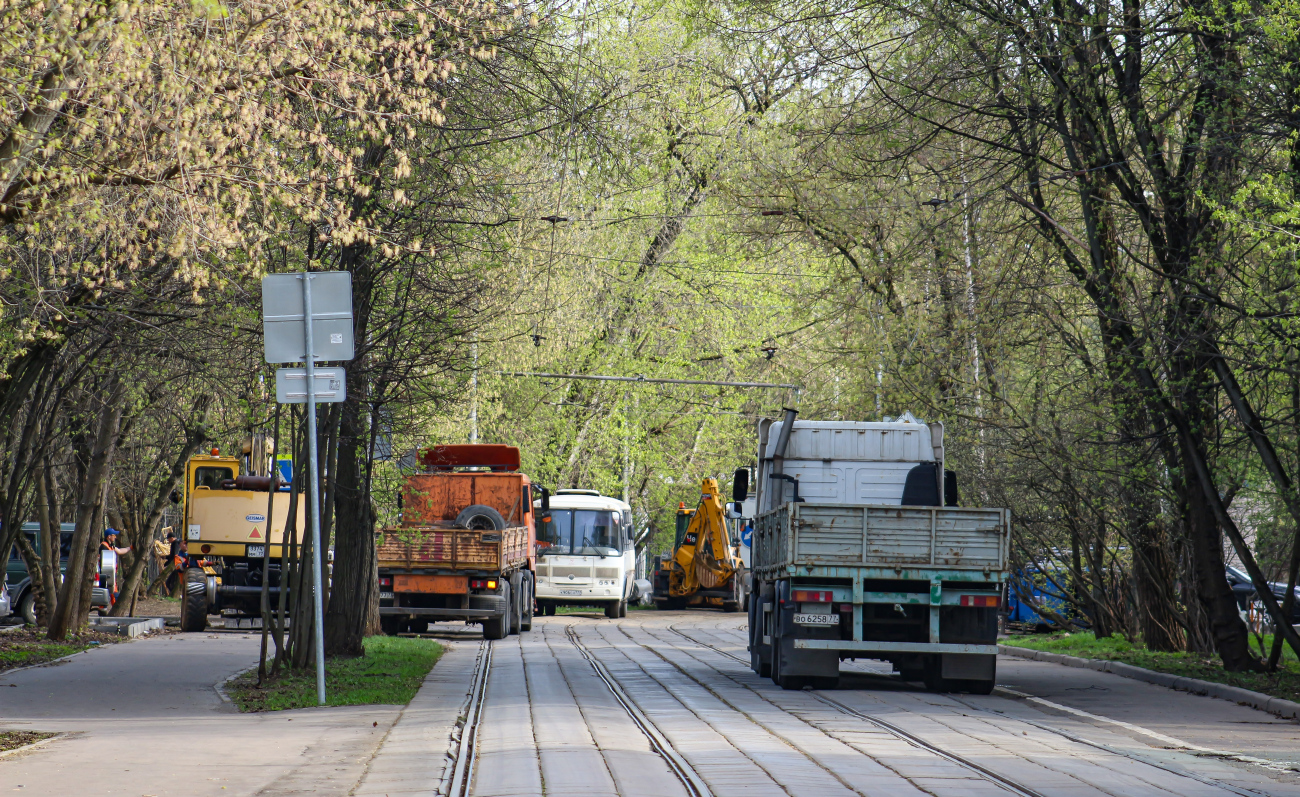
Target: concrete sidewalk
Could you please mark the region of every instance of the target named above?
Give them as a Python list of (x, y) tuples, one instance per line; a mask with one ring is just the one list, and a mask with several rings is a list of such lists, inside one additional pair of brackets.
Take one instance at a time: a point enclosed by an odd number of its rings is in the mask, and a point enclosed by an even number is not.
[[(394, 725), (405, 712), (400, 706), (331, 707), (243, 715), (219, 698), (214, 685), (257, 661), (258, 635), (195, 633), (121, 643), (92, 650), (62, 663), (0, 676), (0, 729), (54, 731), (65, 736), (38, 748), (0, 759), (0, 780), (8, 789), (29, 794), (126, 795), (172, 796), (225, 795), (349, 794), (364, 778), (368, 784), (401, 775), (424, 783), (441, 772), (437, 767), (417, 768), (417, 761), (442, 759), (462, 699), (456, 699), (458, 650), (450, 650), (433, 672), (393, 734)], [(457, 643), (470, 659), (459, 694), (465, 694), (477, 644)]]

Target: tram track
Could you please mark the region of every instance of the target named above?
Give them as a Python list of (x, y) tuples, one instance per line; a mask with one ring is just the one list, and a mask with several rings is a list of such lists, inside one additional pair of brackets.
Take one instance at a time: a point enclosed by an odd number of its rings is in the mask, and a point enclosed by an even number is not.
[[(857, 711), (837, 701), (825, 697), (811, 690), (803, 690), (805, 694), (840, 713), (868, 723), (881, 730), (891, 734), (906, 743), (943, 759), (1001, 787), (1011, 793), (1023, 797), (1046, 797), (1041, 792), (997, 773), (969, 759), (941, 748), (887, 721)], [(749, 685), (737, 680), (727, 673), (705, 662), (695, 659), (741, 687), (750, 690), (778, 710), (795, 717), (806, 724), (817, 727), (803, 718), (768, 699)], [(748, 669), (750, 664), (738, 656), (696, 639), (669, 625), (668, 630), (693, 643), (710, 649), (719, 654), (741, 663)], [(827, 735), (836, 738), (834, 734), (820, 728), (816, 728)]]
[(472, 788), (479, 733), (492, 661), (493, 643), (488, 640), (482, 640), (463, 714), (463, 722), (459, 722), (459, 735), (450, 769), (451, 777), (444, 782), (445, 790), (440, 788), (438, 793), (444, 797), (469, 797)]
[[(912, 783), (911, 771), (898, 765), (898, 749), (915, 748), (950, 773), (944, 776), (1020, 797), (1046, 797), (1040, 780), (1030, 787), (1019, 770), (1004, 774), (971, 758), (977, 748), (937, 744), (926, 736), (813, 689), (782, 696), (763, 689), (710, 656), (714, 653), (749, 669), (749, 661), (728, 648), (738, 629), (719, 628), (721, 639), (705, 641), (672, 625), (649, 627), (619, 623), (591, 627), (572, 623), (563, 627), (567, 641), (601, 682), (619, 708), (646, 739), (653, 754), (667, 766), (663, 776), (676, 780), (690, 797), (715, 797), (703, 774), (734, 778), (735, 764), (723, 764), (679, 747), (686, 739), (693, 746), (700, 732), (719, 733), (737, 764), (747, 758), (769, 794), (806, 795), (811, 784), (824, 783), (816, 789), (845, 789), (862, 796), (858, 772), (873, 766)], [(1201, 783), (1185, 793), (1208, 794), (1203, 786), (1241, 797), (1262, 797), (1262, 792), (1168, 764), (1158, 759), (1084, 738), (1072, 732), (981, 707), (950, 695), (956, 714), (928, 717), (944, 727), (943, 734), (957, 733), (997, 748), (999, 736), (985, 741), (978, 730), (983, 716), (1020, 722), (1054, 736), (1133, 762), (1122, 769), (1131, 786), (1085, 782), (1101, 794), (1126, 795), (1148, 783), (1152, 793), (1170, 793), (1162, 775), (1152, 781), (1152, 770)], [(439, 792), (440, 797), (470, 797), (473, 789), (493, 653), (492, 642), (482, 641)], [(663, 709), (660, 696), (647, 705), (641, 691), (650, 684), (672, 702), (672, 710)], [(771, 759), (772, 743), (782, 744), (787, 751)], [(728, 794), (736, 786), (721, 781), (713, 786)], [(742, 732), (728, 717), (739, 717), (750, 730)], [(876, 733), (880, 742), (863, 742), (863, 733)], [(583, 636), (586, 630), (595, 631), (595, 647)], [(813, 740), (824, 737), (842, 753)], [(701, 730), (691, 730), (690, 720), (698, 720)], [(924, 791), (931, 791), (920, 781), (913, 782)], [(844, 757), (850, 750), (862, 759)], [(710, 631), (691, 628), (703, 637)]]
[[(938, 747), (886, 720), (866, 714), (813, 690), (804, 690), (810, 697), (842, 713), (870, 723), (908, 742), (976, 772), (1022, 795), (1042, 797), (1041, 793), (998, 774), (964, 757)], [(1179, 777), (1187, 778), (1241, 797), (1263, 797), (1261, 792), (1216, 780), (1197, 773), (1171, 767), (1149, 757), (1131, 753), (1043, 723), (1017, 718), (1018, 721), (1065, 739), (1143, 764)], [(750, 662), (717, 646), (695, 638), (670, 625), (668, 630), (688, 641), (742, 664), (749, 670)], [(968, 710), (1006, 720), (1006, 715), (979, 707), (959, 698), (948, 695), (950, 699)], [(731, 676), (704, 662), (700, 662), (729, 678)]]
[(665, 761), (674, 775), (692, 797), (714, 797), (707, 784), (660, 730), (627, 695), (617, 680), (581, 640), (573, 625), (568, 625), (565, 629), (566, 636), (591, 667), (632, 721), (645, 735), (654, 751)]

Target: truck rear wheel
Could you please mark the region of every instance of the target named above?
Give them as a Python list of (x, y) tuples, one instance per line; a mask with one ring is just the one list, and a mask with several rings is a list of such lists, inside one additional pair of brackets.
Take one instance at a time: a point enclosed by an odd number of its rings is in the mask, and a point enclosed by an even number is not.
[(380, 620), (381, 629), (385, 635), (392, 636), (397, 636), (403, 629), (406, 622), (406, 618), (400, 616), (390, 615), (381, 615)]
[(784, 656), (781, 651), (781, 645), (774, 639), (771, 669), (771, 679), (776, 685), (785, 690), (798, 691), (808, 684), (807, 679), (803, 677), (787, 675), (782, 672)]
[(763, 602), (757, 593), (752, 593), (749, 608), (749, 627), (750, 635), (749, 648), (751, 655), (751, 669), (762, 678), (769, 678), (771, 674), (771, 654), (770, 647), (763, 642), (764, 630), (763, 625), (764, 621)]
[(500, 640), (506, 638), (510, 630), (511, 598), (508, 582), (503, 585), (503, 593), (502, 612), (497, 616), (483, 620), (483, 628), (484, 638), (490, 640)]
[(520, 632), (522, 621), (522, 578), (517, 574), (509, 580), (510, 596), (507, 602), (508, 618), (509, 616), (508, 635), (516, 635)]
[(185, 571), (184, 584), (185, 588), (181, 609), (181, 631), (192, 632), (204, 631), (207, 624), (207, 574), (202, 568), (190, 568)]
[(525, 573), (522, 580), (523, 584), (524, 592), (522, 596), (522, 610), (520, 626), (520, 630), (523, 632), (531, 631), (534, 611), (534, 593), (533, 582), (531, 573)]

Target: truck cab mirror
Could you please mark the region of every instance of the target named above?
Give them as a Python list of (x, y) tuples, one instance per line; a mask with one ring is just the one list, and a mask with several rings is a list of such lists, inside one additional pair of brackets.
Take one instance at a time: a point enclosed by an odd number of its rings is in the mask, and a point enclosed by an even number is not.
[(181, 501), (181, 495), (178, 490), (172, 490), (169, 495), (169, 499), (172, 504), (179, 504)]
[(546, 488), (539, 485), (534, 485), (535, 489), (540, 492), (540, 510), (544, 513), (550, 513), (550, 491)]
[(745, 468), (741, 468), (736, 470), (733, 477), (733, 501), (737, 503), (743, 502), (748, 497), (749, 481), (749, 470)]

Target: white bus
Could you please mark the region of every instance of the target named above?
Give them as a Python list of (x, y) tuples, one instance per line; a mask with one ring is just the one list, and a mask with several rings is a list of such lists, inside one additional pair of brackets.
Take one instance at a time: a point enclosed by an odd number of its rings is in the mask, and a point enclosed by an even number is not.
[(539, 512), (537, 531), (537, 565), (535, 594), (539, 612), (546, 615), (554, 615), (559, 605), (603, 606), (606, 618), (624, 617), (635, 577), (635, 555), (631, 507), (626, 503), (593, 490), (559, 489), (549, 498), (550, 512)]

